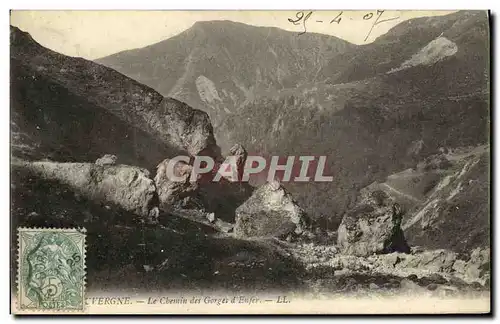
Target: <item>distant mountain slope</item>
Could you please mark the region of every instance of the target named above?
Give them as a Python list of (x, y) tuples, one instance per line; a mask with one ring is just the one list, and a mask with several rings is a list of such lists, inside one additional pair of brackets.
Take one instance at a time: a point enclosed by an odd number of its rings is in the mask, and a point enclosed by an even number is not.
[[(485, 11), (462, 11), (451, 15), (412, 19), (396, 26), (369, 45), (355, 46), (328, 36), (289, 33), (274, 29), (251, 27), (235, 23), (223, 22), (200, 23), (184, 33), (163, 42), (141, 49), (123, 52), (98, 61), (117, 69), (154, 87), (165, 84), (161, 90), (192, 100), (195, 106), (206, 111), (217, 120), (216, 134), (219, 143), (224, 146), (237, 142), (245, 146), (250, 154), (278, 155), (328, 155), (328, 167), (334, 175), (334, 182), (329, 184), (286, 184), (310, 214), (331, 219), (335, 227), (345, 209), (354, 202), (360, 189), (397, 171), (409, 167), (443, 147), (476, 146), (489, 142), (489, 33), (488, 18)], [(286, 78), (280, 79), (282, 66), (288, 66)], [(200, 94), (212, 103), (208, 105), (201, 99)], [(208, 58), (213, 56), (215, 60), (213, 65)], [(259, 37), (267, 41), (254, 42)]]
[(214, 154), (218, 154), (209, 118), (206, 113), (191, 108), (182, 102), (169, 98), (165, 98), (153, 90), (113, 70), (84, 59), (65, 56), (42, 47), (27, 34), (11, 26), (11, 71), (12, 153), (16, 156), (29, 159), (37, 159), (48, 158), (63, 161), (86, 161), (93, 160), (106, 153), (117, 154), (122, 162), (153, 168), (160, 161), (181, 152), (196, 154), (202, 151), (209, 151)]
[[(414, 57), (414, 66), (419, 70), (400, 69), (404, 71), (397, 80), (404, 83), (420, 81), (424, 82), (433, 74), (436, 78), (432, 87), (436, 90), (446, 89), (446, 82), (454, 78), (458, 85), (462, 84), (469, 93), (471, 85), (476, 88), (484, 86), (484, 75), (488, 73), (488, 55), (484, 55), (485, 49), (489, 49), (489, 30), (487, 11), (461, 11), (450, 15), (411, 19), (395, 26), (387, 33), (379, 37), (372, 43), (357, 47), (355, 51), (343, 53), (327, 64), (320, 73), (333, 84), (365, 79), (384, 74), (398, 68), (420, 52), (421, 56), (432, 55), (436, 60), (427, 61), (422, 57), (418, 60)], [(455, 51), (442, 51), (445, 43), (456, 47)], [(451, 66), (463, 63), (462, 69), (445, 69), (446, 64)], [(427, 54), (420, 51), (430, 44), (431, 48), (427, 48)], [(432, 65), (440, 60), (444, 65)], [(456, 87), (456, 92), (464, 89)], [(485, 69), (477, 69), (480, 65)], [(439, 39), (445, 42), (435, 42)], [(406, 63), (406, 67), (413, 66)], [(436, 84), (441, 87), (435, 89)]]
[(268, 27), (257, 27), (229, 21), (196, 22), (191, 28), (172, 38), (143, 48), (121, 52), (96, 61), (152, 87), (164, 95), (173, 97), (208, 112), (216, 127), (221, 123), (225, 115), (232, 113), (244, 102), (253, 101), (262, 93), (273, 93), (286, 88), (293, 88), (306, 82), (323, 81), (317, 78), (319, 71), (324, 64), (338, 55), (355, 47), (346, 41), (330, 36), (318, 34), (306, 34), (299, 36), (295, 33)]
[[(345, 83), (329, 84), (317, 83), (283, 91), (279, 95), (263, 97), (242, 107), (239, 112), (228, 117), (223, 133), (236, 142), (246, 145), (249, 152), (263, 152), (267, 154), (294, 155), (328, 155), (328, 167), (334, 175), (333, 184), (289, 184), (290, 190), (310, 213), (332, 218), (336, 224), (344, 210), (355, 200), (358, 190), (375, 180), (384, 178), (397, 171), (411, 166), (442, 147), (476, 146), (489, 142), (489, 56), (487, 16), (482, 12), (460, 12), (449, 16), (410, 20), (406, 24), (413, 26), (407, 29), (397, 26), (387, 34), (392, 46), (380, 41), (358, 48), (343, 73), (336, 76), (345, 78)], [(428, 45), (442, 33), (457, 47), (456, 51), (441, 48), (442, 57), (435, 55), (429, 60), (421, 57), (429, 52)], [(334, 69), (348, 53), (331, 60), (331, 75), (335, 75)], [(366, 69), (387, 60), (385, 67), (378, 72)], [(367, 64), (357, 57), (371, 57)], [(437, 43), (449, 46), (448, 42), (438, 41)], [(414, 65), (415, 61), (429, 64)]]

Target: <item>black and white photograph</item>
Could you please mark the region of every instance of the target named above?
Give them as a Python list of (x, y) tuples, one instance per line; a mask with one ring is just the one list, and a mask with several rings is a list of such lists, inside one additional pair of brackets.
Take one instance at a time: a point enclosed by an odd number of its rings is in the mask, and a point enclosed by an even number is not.
[(487, 314), (491, 312), (491, 179), (490, 12), (485, 10), (364, 10), (225, 11), (121, 10), (10, 10), (10, 310), (15, 314), (407, 314)]

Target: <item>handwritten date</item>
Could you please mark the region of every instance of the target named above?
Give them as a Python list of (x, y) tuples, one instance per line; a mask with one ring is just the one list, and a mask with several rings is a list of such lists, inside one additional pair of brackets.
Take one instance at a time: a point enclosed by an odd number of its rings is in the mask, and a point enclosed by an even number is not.
[[(377, 11), (365, 13), (362, 17), (363, 21), (373, 21), (373, 22), (364, 40), (365, 41), (369, 38), (375, 26), (382, 23), (394, 20), (399, 19), (399, 17), (394, 17), (381, 19), (386, 10), (375, 10)], [(298, 11), (295, 16), (295, 18), (288, 18), (288, 21), (294, 25), (302, 25), (303, 30), (298, 34), (301, 35), (307, 32), (307, 23), (310, 18), (313, 15), (314, 11), (309, 11), (306, 13), (303, 11)], [(340, 11), (330, 22), (330, 24), (337, 23), (335, 24), (340, 24), (342, 20), (343, 11)], [(323, 20), (316, 20), (317, 23), (323, 23)]]

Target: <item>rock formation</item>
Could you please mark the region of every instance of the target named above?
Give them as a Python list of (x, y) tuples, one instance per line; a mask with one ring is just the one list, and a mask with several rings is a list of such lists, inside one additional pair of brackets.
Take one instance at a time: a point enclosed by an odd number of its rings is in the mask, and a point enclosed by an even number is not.
[(118, 158), (114, 155), (107, 154), (96, 160), (95, 164), (103, 166), (104, 165), (112, 165), (116, 164), (117, 159)]
[(307, 224), (305, 212), (295, 203), (290, 194), (282, 187), (278, 181), (273, 181), (265, 184), (257, 189), (249, 199), (236, 209), (236, 221), (234, 231), (237, 236), (244, 237), (273, 237), (284, 238), (294, 234), (301, 234), (306, 228)]
[(62, 163), (45, 161), (41, 162), (21, 162), (17, 161), (15, 166), (26, 169), (42, 179), (53, 181), (57, 181), (72, 188), (76, 195), (80, 195), (92, 201), (107, 204), (112, 204), (126, 211), (128, 211), (140, 216), (145, 219), (157, 217), (157, 212), (155, 200), (156, 192), (153, 180), (149, 178), (149, 172), (144, 169), (132, 166), (124, 165), (101, 165), (89, 163)]
[(244, 167), (248, 154), (246, 150), (243, 146), (239, 144), (235, 144), (230, 148), (229, 153), (230, 156), (235, 156), (236, 158), (236, 162), (238, 178), (241, 181), (244, 170)]
[(341, 251), (344, 253), (360, 256), (366, 256), (376, 253), (387, 253), (396, 251), (403, 252), (409, 252), (409, 248), (405, 240), (403, 232), (401, 228), (401, 222), (403, 214), (401, 208), (397, 203), (393, 203), (392, 199), (383, 191), (377, 190), (364, 195), (359, 202), (353, 209), (346, 213), (338, 229), (338, 237), (337, 242)]
[(193, 167), (185, 162), (180, 161), (175, 164), (173, 170), (175, 176), (182, 178), (182, 181), (175, 181), (169, 178), (167, 171), (167, 166), (170, 160), (166, 159), (158, 165), (156, 175), (154, 179), (156, 186), (161, 209), (168, 210), (176, 206), (186, 206), (190, 198), (193, 198), (198, 188), (198, 185), (196, 181), (191, 182), (190, 178)]

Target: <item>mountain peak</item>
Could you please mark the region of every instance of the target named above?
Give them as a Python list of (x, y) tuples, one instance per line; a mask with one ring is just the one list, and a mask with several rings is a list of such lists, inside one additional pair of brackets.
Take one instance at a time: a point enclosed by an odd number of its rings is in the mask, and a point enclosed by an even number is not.
[(239, 26), (252, 27), (257, 27), (252, 25), (225, 19), (227, 20), (210, 20), (196, 21), (193, 25), (193, 27), (215, 26), (220, 25), (218, 26), (227, 25)]

